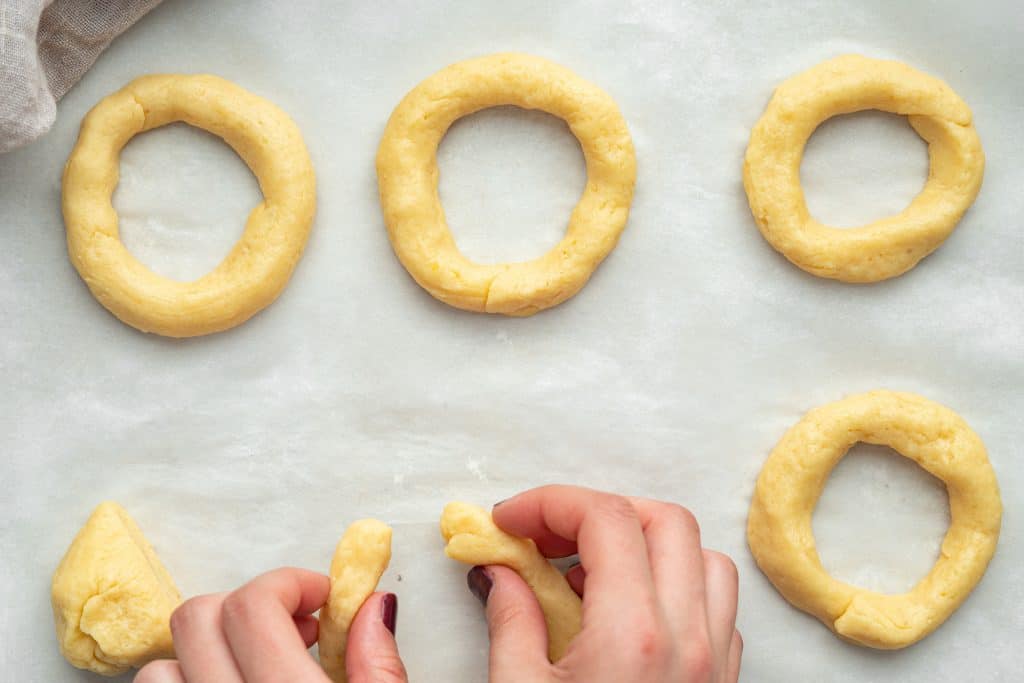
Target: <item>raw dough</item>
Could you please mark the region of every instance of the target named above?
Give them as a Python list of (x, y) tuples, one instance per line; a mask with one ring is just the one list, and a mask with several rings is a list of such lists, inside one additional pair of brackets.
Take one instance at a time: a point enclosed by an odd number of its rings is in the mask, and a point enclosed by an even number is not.
[[(300, 132), (290, 118), (273, 104), (223, 79), (209, 75), (152, 75), (139, 78), (97, 104), (83, 120), (79, 139), (68, 160), (63, 176), (63, 208), (70, 259), (96, 298), (120, 320), (140, 330), (173, 337), (191, 337), (225, 330), (240, 324), (271, 303), (285, 287), (306, 244), (316, 205), (315, 174)], [(220, 136), (241, 156), (258, 180), (265, 199), (250, 213), (244, 233), (227, 257), (212, 272), (193, 282), (179, 282), (156, 274), (133, 257), (119, 240), (118, 217), (110, 201), (119, 178), (119, 152), (135, 134), (180, 120)]]
[[(959, 607), (983, 575), (996, 547), (1000, 529), (1002, 508), (998, 484), (982, 441), (954, 411), (914, 394), (878, 391), (848, 397), (810, 411), (784, 435), (769, 457), (758, 478), (748, 521), (748, 542), (759, 566), (785, 598), (801, 610), (811, 613), (839, 635), (858, 644), (881, 649), (898, 649), (914, 643), (935, 630)], [(812, 513), (831, 470), (856, 442), (887, 445), (946, 483), (952, 522), (942, 544), (941, 554), (931, 571), (909, 593), (898, 595), (879, 594), (842, 583), (827, 574), (819, 561), (812, 529)]]
[(452, 502), (445, 506), (440, 523), (442, 535), (447, 543), (445, 551), (450, 558), (472, 565), (503, 565), (515, 570), (534, 591), (547, 623), (549, 646), (549, 659), (554, 662), (562, 658), (572, 640), (582, 628), (582, 602), (561, 573), (539, 552), (531, 539), (520, 538), (507, 534), (495, 525), (489, 512), (477, 506), (459, 502)]
[[(744, 184), (755, 221), (766, 240), (794, 264), (815, 275), (850, 282), (873, 282), (894, 277), (911, 269), (948, 237), (979, 192), (984, 170), (984, 154), (967, 105), (947, 84), (899, 62), (876, 60), (855, 54), (833, 58), (783, 82), (778, 88), (752, 132), (743, 169)], [(855, 229), (835, 229), (819, 222), (809, 215), (800, 182), (800, 167), (804, 146), (818, 125), (830, 117), (871, 108), (908, 116), (910, 125), (929, 144), (930, 174), (923, 189), (903, 212)]]
[[(569, 70), (544, 58), (505, 52), (450, 65), (422, 82), (404, 97), (390, 117), (378, 150), (377, 165), (381, 203), (391, 243), (400, 261), (417, 283), (439, 300), (464, 310), (525, 316), (556, 305), (575, 295), (614, 247), (627, 220), (636, 178), (636, 161), (631, 136), (618, 107), (608, 94)], [(460, 253), (448, 228), (438, 194), (437, 146), (455, 120), (483, 109), (502, 105), (541, 110), (564, 119), (580, 142), (586, 162), (588, 179), (583, 195), (572, 213), (564, 239), (544, 256), (528, 262), (488, 265), (473, 263)]]
[(121, 506), (113, 502), (104, 502), (97, 507), (73, 541), (53, 576), (51, 595), (57, 638), (62, 654), (73, 666), (106, 675), (117, 675), (133, 667), (140, 667), (150, 660), (174, 656), (169, 620), (172, 613), (181, 602), (181, 597), (170, 576), (136, 524)]
[(343, 683), (347, 680), (345, 657), (349, 629), (360, 607), (375, 590), (379, 580), (390, 562), (392, 530), (385, 523), (372, 519), (356, 521), (347, 529), (338, 544), (330, 568), (331, 587), (328, 601), (320, 611), (318, 648), (321, 665), (334, 683)]

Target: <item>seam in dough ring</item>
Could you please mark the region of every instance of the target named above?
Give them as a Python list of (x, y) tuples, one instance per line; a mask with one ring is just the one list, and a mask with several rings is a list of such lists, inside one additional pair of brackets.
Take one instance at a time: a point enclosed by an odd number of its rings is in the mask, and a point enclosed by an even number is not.
[[(817, 276), (858, 283), (875, 282), (903, 274), (937, 248), (950, 235), (981, 189), (985, 157), (967, 105), (945, 82), (898, 62), (873, 59), (856, 54), (833, 58), (785, 81), (777, 88), (760, 120), (753, 128), (743, 167), (744, 185), (755, 221), (765, 239), (796, 266)], [(818, 125), (830, 117), (868, 109), (874, 109), (908, 116), (911, 127), (928, 143), (930, 171), (924, 188), (901, 213), (856, 228), (836, 229), (817, 221), (809, 213), (800, 183), (800, 166), (805, 144)]]
[(570, 586), (564, 576), (539, 552), (531, 539), (519, 538), (506, 533), (495, 525), (489, 512), (479, 507), (461, 502), (452, 502), (445, 506), (440, 523), (442, 535), (447, 544), (445, 550), (448, 557), (470, 565), (504, 565), (516, 571), (530, 587), (536, 596), (547, 624), (549, 649), (549, 658), (553, 663), (563, 657), (572, 640), (582, 628), (582, 601)]
[(328, 600), (320, 610), (318, 645), (320, 663), (330, 679), (336, 683), (343, 683), (347, 680), (346, 661), (346, 650), (349, 630), (356, 615), (363, 604), (375, 591), (380, 578), (390, 562), (392, 529), (384, 523), (373, 519), (355, 521), (345, 531), (337, 546), (329, 571), (331, 586)]
[[(286, 285), (306, 243), (315, 210), (316, 199), (315, 174), (302, 137), (294, 122), (280, 108), (232, 83), (211, 75), (152, 75), (140, 77), (98, 103), (84, 118), (78, 141), (67, 162), (63, 178), (63, 208), (70, 259), (97, 300), (122, 321), (142, 331), (173, 337), (189, 337), (223, 331), (243, 322), (274, 301)], [(110, 199), (119, 179), (119, 151), (136, 134), (179, 120), (217, 135), (235, 150), (256, 176), (264, 198), (249, 215), (243, 235), (225, 259), (210, 273), (193, 282), (180, 282), (156, 274), (132, 256), (120, 241), (117, 216)]]
[[(996, 547), (1001, 523), (1002, 506), (997, 481), (981, 439), (954, 411), (914, 394), (875, 391), (849, 397), (812, 410), (784, 435), (769, 457), (758, 478), (748, 520), (748, 543), (760, 569), (792, 605), (815, 616), (841, 637), (861, 645), (882, 649), (897, 649), (911, 645), (935, 630), (959, 607), (983, 575)], [(857, 441), (888, 446), (946, 483), (952, 521), (942, 543), (940, 556), (929, 573), (906, 594), (890, 595), (865, 590), (838, 581), (824, 571), (817, 552), (812, 527), (813, 510), (831, 470)]]
[[(627, 220), (636, 178), (635, 154), (628, 128), (615, 102), (607, 93), (569, 70), (546, 59), (524, 54), (502, 53), (456, 63), (430, 76), (407, 94), (391, 114), (378, 149), (377, 168), (382, 209), (393, 249), (410, 275), (435, 298), (460, 309), (524, 317), (556, 305), (575, 295), (614, 247)], [(587, 182), (583, 195), (573, 211), (563, 240), (541, 258), (526, 262), (487, 265), (471, 262), (460, 253), (448, 228), (438, 193), (437, 147), (452, 122), (482, 109), (511, 104), (526, 109), (539, 109), (563, 119), (580, 142), (586, 162)]]

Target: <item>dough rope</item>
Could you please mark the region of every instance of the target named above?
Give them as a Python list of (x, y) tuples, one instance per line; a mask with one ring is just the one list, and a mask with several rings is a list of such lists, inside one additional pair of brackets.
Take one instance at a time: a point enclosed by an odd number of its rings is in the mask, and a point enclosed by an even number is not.
[[(831, 59), (787, 80), (777, 88), (762, 117), (753, 128), (743, 168), (744, 185), (755, 221), (765, 239), (795, 265), (816, 276), (858, 283), (873, 282), (902, 275), (946, 240), (979, 192), (984, 172), (984, 154), (967, 104), (945, 83), (899, 62), (878, 60), (858, 55), (846, 55)], [(856, 228), (836, 229), (819, 222), (809, 214), (800, 182), (800, 166), (805, 144), (818, 125), (830, 117), (871, 108), (907, 116), (911, 126), (929, 145), (930, 173), (924, 188), (901, 213)]]
[(489, 512), (468, 503), (452, 502), (444, 508), (440, 523), (442, 535), (447, 544), (445, 550), (448, 557), (470, 565), (504, 565), (516, 571), (536, 594), (548, 628), (549, 658), (553, 663), (563, 657), (570, 643), (582, 628), (582, 602), (561, 573), (539, 552), (531, 539), (518, 538), (504, 532), (495, 525)]
[(170, 615), (181, 602), (181, 597), (170, 576), (136, 524), (121, 506), (113, 502), (104, 502), (97, 507), (74, 539), (53, 575), (51, 587), (51, 600), (57, 638), (62, 655), (75, 667), (108, 676), (118, 675), (133, 667), (138, 668), (152, 660), (174, 656), (170, 624)]
[[(758, 478), (748, 520), (748, 543), (759, 567), (789, 603), (815, 616), (841, 637), (861, 645), (882, 649), (897, 649), (911, 645), (935, 630), (960, 606), (983, 575), (996, 547), (1001, 523), (1002, 506), (997, 481), (981, 440), (954, 411), (914, 394), (876, 391), (849, 397), (810, 411), (784, 435), (769, 457)], [(880, 594), (848, 585), (829, 576), (820, 563), (812, 529), (812, 513), (830, 472), (856, 442), (889, 446), (944, 482), (949, 496), (951, 523), (943, 541), (940, 556), (928, 574), (908, 593), (896, 595)]]
[(344, 683), (347, 679), (345, 660), (348, 635), (352, 622), (363, 603), (375, 591), (380, 578), (390, 562), (392, 530), (385, 523), (372, 519), (356, 521), (345, 531), (337, 546), (329, 571), (331, 586), (328, 600), (320, 611), (318, 646), (321, 665), (334, 683)]
[[(387, 123), (376, 158), (381, 202), (391, 244), (401, 263), (420, 286), (436, 298), (452, 306), (471, 311), (526, 316), (561, 303), (576, 294), (615, 245), (627, 221), (636, 177), (636, 161), (631, 137), (619, 109), (607, 93), (563, 67), (542, 58), (506, 52), (453, 64), (420, 83), (399, 103)], [(460, 253), (448, 228), (438, 194), (437, 147), (452, 122), (482, 109), (502, 105), (541, 110), (564, 119), (581, 144), (586, 163), (588, 180), (583, 195), (573, 211), (563, 240), (544, 256), (528, 262), (487, 265), (471, 262)]]
[[(84, 118), (77, 143), (64, 169), (62, 199), (70, 259), (97, 300), (122, 321), (140, 330), (173, 337), (189, 337), (222, 331), (240, 324), (274, 301), (284, 288), (306, 244), (316, 205), (315, 174), (300, 132), (290, 118), (272, 103), (220, 78), (209, 75), (152, 75), (139, 78), (97, 104)], [(265, 199), (250, 213), (243, 235), (225, 259), (210, 273), (193, 282), (180, 282), (158, 275), (134, 258), (119, 240), (118, 217), (110, 199), (119, 179), (119, 152), (134, 135), (179, 120), (218, 135), (239, 154), (257, 178)]]

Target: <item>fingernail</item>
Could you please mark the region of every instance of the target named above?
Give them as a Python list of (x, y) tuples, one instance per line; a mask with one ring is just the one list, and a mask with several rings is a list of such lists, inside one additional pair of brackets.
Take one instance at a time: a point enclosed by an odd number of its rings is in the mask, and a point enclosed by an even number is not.
[(573, 571), (582, 566), (580, 562), (574, 562), (567, 568), (566, 573)]
[(488, 597), (493, 585), (493, 580), (484, 566), (475, 566), (467, 573), (467, 583), (470, 590), (480, 601), (482, 604), (486, 605)]
[(381, 619), (386, 628), (395, 636), (396, 626), (398, 605), (397, 596), (392, 593), (388, 593), (383, 596), (381, 603)]
[(493, 505), (493, 508), (496, 508), (509, 500), (508, 498), (499, 501)]

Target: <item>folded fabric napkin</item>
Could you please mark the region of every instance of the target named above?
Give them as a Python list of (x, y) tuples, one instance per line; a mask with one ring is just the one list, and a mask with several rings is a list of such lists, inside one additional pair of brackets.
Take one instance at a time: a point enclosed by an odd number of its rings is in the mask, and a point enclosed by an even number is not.
[(0, 0), (0, 154), (28, 143), (48, 131), (55, 119), (57, 101), (82, 77), (112, 40), (158, 4), (161, 0)]

